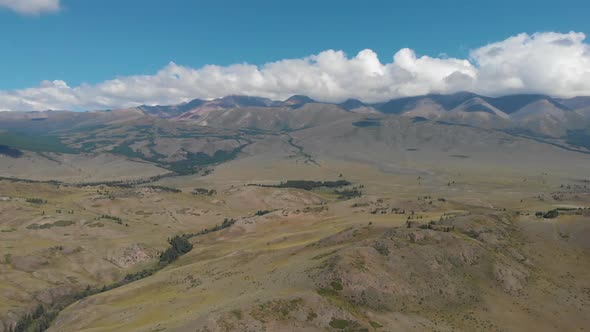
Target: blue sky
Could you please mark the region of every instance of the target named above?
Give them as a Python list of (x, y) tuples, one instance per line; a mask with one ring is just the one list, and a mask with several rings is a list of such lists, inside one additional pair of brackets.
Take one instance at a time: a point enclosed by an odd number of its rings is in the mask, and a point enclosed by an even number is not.
[(252, 94), (280, 99), (295, 93), (307, 94), (320, 100), (335, 101), (353, 97), (368, 101), (381, 101), (404, 96), (431, 93), (449, 93), (465, 90), (491, 95), (534, 92), (561, 96), (590, 94), (590, 48), (585, 35), (590, 32), (590, 0), (489, 1), (461, 0), (434, 1), (260, 0), (0, 0), (0, 111), (25, 110), (113, 108), (143, 104), (161, 104), (182, 102), (195, 98), (214, 98), (229, 94)]
[(466, 58), (468, 50), (522, 32), (554, 31), (567, 32), (571, 30), (590, 33), (590, 1), (411, 1), (356, 1), (334, 0), (316, 1), (224, 0), (209, 1), (165, 0), (62, 0), (62, 10), (56, 13), (28, 16), (0, 9), (0, 38), (3, 44), (0, 54), (0, 89), (18, 89), (37, 85), (41, 80), (61, 79), (74, 86), (84, 82), (95, 83), (121, 75), (152, 74), (171, 61), (193, 67), (211, 64), (225, 65), (244, 62), (259, 64), (286, 58), (298, 58), (328, 49), (343, 50), (351, 55), (367, 47), (374, 50), (382, 61), (389, 61), (392, 55), (402, 47), (412, 48), (419, 54), (435, 56), (441, 53)]

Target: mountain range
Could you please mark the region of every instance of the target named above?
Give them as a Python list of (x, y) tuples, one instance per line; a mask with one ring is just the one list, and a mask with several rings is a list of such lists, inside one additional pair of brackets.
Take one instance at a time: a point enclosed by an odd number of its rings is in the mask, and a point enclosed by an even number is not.
[[(211, 100), (196, 99), (182, 104), (163, 106), (151, 106), (143, 105), (130, 110), (140, 111), (148, 115), (166, 119), (193, 122), (201, 125), (221, 127), (225, 125), (256, 129), (260, 126), (270, 128), (263, 122), (273, 123), (272, 128), (288, 127), (287, 122), (292, 110), (303, 108), (321, 108), (327, 112), (338, 109), (356, 113), (398, 115), (435, 121), (497, 130), (544, 139), (556, 140), (586, 147), (590, 146), (586, 139), (589, 133), (590, 123), (590, 97), (577, 97), (566, 99), (536, 94), (524, 94), (495, 97), (488, 97), (468, 92), (461, 92), (447, 95), (434, 94), (396, 99), (381, 103), (367, 103), (354, 99), (349, 99), (341, 103), (318, 102), (306, 96), (296, 95), (281, 102), (261, 97), (233, 95)], [(236, 121), (239, 116), (243, 123), (229, 122)]]
[(211, 100), (194, 100), (183, 104), (81, 112), (0, 112), (0, 240), (3, 252), (0, 269), (0, 332), (29, 330), (68, 331), (369, 331), (400, 330), (407, 331), (542, 330), (545, 325), (572, 332), (588, 325), (589, 256), (590, 166), (589, 98), (558, 99), (539, 95), (522, 95), (491, 98), (470, 93), (428, 95), (372, 104), (352, 99), (339, 103), (318, 102), (300, 94), (282, 101), (250, 96), (232, 96)]

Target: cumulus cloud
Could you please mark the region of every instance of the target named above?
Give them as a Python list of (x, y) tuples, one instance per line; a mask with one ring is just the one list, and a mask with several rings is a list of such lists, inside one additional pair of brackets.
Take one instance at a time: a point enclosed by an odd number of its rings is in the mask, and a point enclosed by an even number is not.
[(171, 63), (153, 75), (121, 77), (94, 85), (83, 85), (72, 87), (60, 80), (43, 82), (37, 87), (26, 89), (0, 92), (0, 110), (24, 111), (54, 109), (91, 109), (131, 107), (142, 104), (174, 104), (197, 98), (211, 99), (233, 94), (262, 96), (274, 99), (284, 99), (294, 94), (304, 94), (318, 100), (336, 102), (352, 97), (368, 102), (380, 102), (394, 98), (432, 93), (451, 93), (461, 91), (470, 91), (490, 96), (520, 93), (538, 93), (560, 96), (590, 95), (590, 48), (583, 33), (549, 33), (521, 34), (472, 50), (468, 59), (458, 59), (445, 56), (417, 56), (413, 50), (405, 48), (395, 53), (390, 61), (383, 63), (372, 50), (364, 50), (351, 58), (341, 51), (329, 50), (300, 59), (287, 59), (258, 66), (247, 64), (224, 66), (209, 65), (199, 68), (192, 68)]
[(60, 0), (0, 0), (0, 7), (7, 8), (21, 14), (30, 15), (37, 15), (42, 13), (51, 12), (57, 12), (60, 8)]
[(499, 94), (515, 92), (538, 92), (561, 96), (590, 95), (590, 45), (584, 42), (586, 35), (572, 32), (568, 34), (550, 33), (538, 33), (531, 36), (523, 33), (500, 42), (485, 46), (471, 52), (471, 56), (480, 69), (478, 77), (478, 90), (490, 94)]

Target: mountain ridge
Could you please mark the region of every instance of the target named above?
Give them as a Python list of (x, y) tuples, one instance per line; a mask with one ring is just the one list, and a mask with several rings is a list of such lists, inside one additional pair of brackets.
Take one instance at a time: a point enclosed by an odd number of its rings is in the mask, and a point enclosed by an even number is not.
[(195, 99), (185, 103), (169, 105), (141, 105), (136, 108), (153, 114), (155, 110), (183, 111), (188, 112), (203, 105), (212, 105), (220, 108), (267, 107), (278, 107), (282, 106), (297, 107), (310, 103), (331, 104), (336, 105), (344, 109), (350, 110), (361, 107), (372, 107), (384, 114), (401, 114), (413, 108), (421, 101), (427, 99), (442, 106), (445, 110), (449, 111), (471, 99), (479, 99), (508, 114), (513, 113), (531, 103), (541, 100), (546, 100), (554, 106), (565, 111), (572, 111), (590, 106), (590, 96), (580, 96), (564, 99), (541, 94), (516, 94), (494, 97), (490, 97), (470, 92), (458, 92), (451, 94), (432, 94), (395, 98), (385, 102), (373, 103), (366, 103), (359, 99), (349, 98), (342, 102), (326, 102), (318, 101), (304, 95), (294, 95), (284, 100), (273, 100), (268, 98), (246, 95), (230, 95), (209, 100)]
[[(305, 95), (294, 95), (282, 101), (253, 96), (232, 95), (207, 101), (198, 99), (182, 104), (166, 106), (142, 106), (138, 109), (149, 115), (183, 121), (195, 122), (208, 126), (212, 121), (205, 120), (211, 112), (227, 111), (239, 109), (249, 112), (260, 113), (260, 109), (266, 108), (275, 110), (279, 113), (287, 109), (296, 110), (310, 104), (331, 105), (344, 111), (368, 114), (382, 113), (424, 118), (430, 120), (494, 129), (530, 132), (540, 136), (560, 138), (566, 136), (568, 131), (581, 129), (590, 124), (590, 97), (579, 96), (567, 99), (562, 99), (540, 94), (518, 94), (493, 97), (489, 97), (470, 92), (459, 92), (451, 94), (431, 94), (393, 99), (383, 103), (366, 103), (357, 99), (348, 99), (341, 103), (316, 101)], [(276, 122), (279, 115), (269, 113), (266, 117), (268, 122)], [(258, 123), (265, 123), (265, 116), (259, 114)], [(220, 120), (223, 116), (217, 114)]]
[[(489, 97), (470, 92), (459, 92), (452, 94), (431, 94), (393, 99), (383, 103), (366, 103), (357, 99), (348, 99), (340, 103), (317, 101), (305, 95), (294, 95), (282, 101), (262, 97), (242, 95), (232, 95), (210, 100), (196, 99), (175, 105), (143, 105), (136, 107), (111, 111), (107, 118), (120, 118), (137, 117), (140, 113), (148, 116), (176, 121), (188, 122), (204, 126), (221, 127), (225, 126), (264, 130), (284, 128), (299, 128), (298, 121), (294, 118), (302, 118), (297, 111), (301, 109), (332, 110), (332, 115), (316, 115), (313, 121), (335, 121), (334, 111), (371, 114), (397, 115), (423, 118), (429, 120), (512, 132), (524, 133), (538, 137), (562, 140), (567, 138), (570, 133), (590, 127), (590, 97), (581, 96), (565, 99), (539, 94), (518, 94), (493, 97)], [(93, 112), (97, 118), (105, 118), (106, 110)], [(70, 117), (68, 111), (63, 111), (61, 116), (66, 120)], [(40, 120), (46, 116), (42, 112), (35, 115)], [(230, 123), (227, 119), (234, 119), (236, 123)], [(236, 110), (245, 112), (240, 114)]]

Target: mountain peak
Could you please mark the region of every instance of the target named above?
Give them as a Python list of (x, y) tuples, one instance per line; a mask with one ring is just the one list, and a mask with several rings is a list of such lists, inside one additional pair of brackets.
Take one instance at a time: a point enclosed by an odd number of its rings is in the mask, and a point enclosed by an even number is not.
[(270, 99), (261, 97), (244, 95), (230, 95), (219, 99), (221, 101), (226, 105), (230, 106), (245, 107), (265, 107), (272, 106), (277, 103)]
[(348, 99), (342, 103), (339, 104), (339, 106), (347, 110), (350, 110), (366, 106), (366, 104), (361, 101), (357, 99)]
[(545, 100), (550, 103), (557, 108), (563, 110), (569, 110), (569, 108), (551, 97), (546, 95), (536, 94), (513, 94), (515, 95), (510, 95), (493, 98), (485, 98), (486, 101), (495, 107), (502, 110), (506, 113), (509, 114), (513, 113), (526, 106), (532, 103)]
[(307, 96), (303, 95), (293, 95), (281, 103), (282, 106), (295, 107), (299, 107), (303, 105), (308, 103), (312, 103), (316, 102), (316, 101)]

